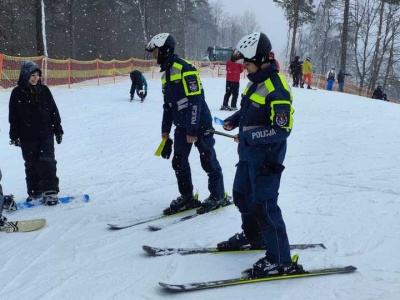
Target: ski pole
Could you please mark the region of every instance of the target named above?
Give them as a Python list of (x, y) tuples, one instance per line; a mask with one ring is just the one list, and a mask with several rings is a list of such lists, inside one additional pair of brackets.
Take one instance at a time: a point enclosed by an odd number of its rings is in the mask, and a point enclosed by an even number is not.
[(211, 130), (206, 130), (206, 132), (208, 132), (223, 136), (232, 138), (236, 138), (235, 137), (234, 135), (227, 134), (219, 131)]

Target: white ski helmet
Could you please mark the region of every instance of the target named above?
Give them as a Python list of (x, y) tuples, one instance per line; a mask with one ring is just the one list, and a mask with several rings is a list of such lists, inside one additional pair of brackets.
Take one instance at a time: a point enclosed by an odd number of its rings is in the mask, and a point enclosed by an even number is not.
[(160, 33), (156, 35), (148, 42), (148, 43), (146, 47), (146, 51), (153, 52), (155, 48), (160, 48), (164, 47), (174, 49), (175, 47), (175, 41), (173, 37), (168, 33)]
[(248, 61), (253, 63), (258, 66), (264, 63), (269, 61), (269, 54), (272, 48), (270, 41), (264, 33), (260, 32), (254, 32), (254, 33), (244, 36), (238, 43), (234, 51), (233, 56), (233, 60), (245, 59), (243, 61)]

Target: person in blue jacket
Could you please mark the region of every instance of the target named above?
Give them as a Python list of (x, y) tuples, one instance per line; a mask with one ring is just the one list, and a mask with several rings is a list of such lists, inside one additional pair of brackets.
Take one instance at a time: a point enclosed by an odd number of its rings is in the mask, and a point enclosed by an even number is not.
[[(172, 164), (177, 179), (179, 191), (181, 195), (171, 202), (170, 207), (163, 211), (166, 215), (189, 209), (199, 207), (198, 213), (205, 213), (227, 204), (227, 199), (225, 194), (222, 171), (214, 148), (215, 140), (212, 133), (206, 130), (213, 130), (212, 123), (212, 116), (205, 100), (203, 89), (197, 69), (189, 62), (174, 54), (175, 42), (173, 36), (168, 33), (161, 33), (154, 36), (146, 46), (146, 50), (152, 53), (160, 66), (162, 74), (162, 89), (164, 97), (161, 138), (169, 141), (172, 125), (175, 124), (174, 141), (174, 152)], [(208, 187), (210, 194), (201, 204), (194, 196), (191, 172), (188, 158), (193, 144), (197, 147), (200, 155), (201, 166), (208, 176)]]
[(137, 95), (138, 95), (142, 102), (144, 101), (146, 96), (147, 96), (147, 82), (143, 74), (138, 70), (135, 70), (130, 73), (131, 83), (130, 96), (130, 100), (131, 102), (134, 98), (135, 90)]
[(288, 238), (284, 221), (278, 203), (278, 192), (282, 173), (285, 168), (283, 164), (286, 152), (287, 145), (286, 141), (292, 131), (293, 121), (292, 92), (284, 78), (279, 72), (275, 61), (269, 59), (271, 44), (265, 33), (255, 32), (242, 38), (236, 47), (234, 55), (236, 60), (243, 63), (250, 81), (243, 93), (243, 104), (240, 110), (225, 120), (223, 127), (229, 131), (238, 127), (240, 132), (234, 136), (238, 146), (239, 160), (233, 186), (233, 199), (241, 214), (243, 232), (235, 235), (227, 241), (218, 244), (219, 248), (225, 250), (234, 250), (245, 247), (266, 249), (266, 255), (253, 265), (253, 274), (262, 276), (292, 272), (297, 263), (292, 263)]

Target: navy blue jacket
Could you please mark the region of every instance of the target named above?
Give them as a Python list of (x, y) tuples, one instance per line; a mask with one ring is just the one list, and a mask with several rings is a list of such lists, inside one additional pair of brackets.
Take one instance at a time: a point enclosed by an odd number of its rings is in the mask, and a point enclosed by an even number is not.
[(161, 71), (165, 71), (162, 76), (162, 81), (164, 100), (163, 108), (162, 133), (170, 133), (173, 123), (179, 129), (184, 129), (187, 135), (194, 136), (198, 136), (205, 133), (205, 130), (212, 128), (212, 119), (210, 111), (205, 101), (204, 92), (197, 69), (189, 62), (180, 58), (176, 55), (172, 55), (161, 67)]
[(262, 145), (268, 145), (272, 148), (286, 149), (286, 139), (290, 134), (293, 124), (293, 117), (292, 96), (290, 88), (281, 74), (279, 74), (276, 63), (272, 62), (270, 66), (254, 74), (248, 74), (250, 82), (244, 91), (243, 103), (241, 109), (224, 121), (229, 121), (233, 128), (239, 127), (239, 132), (238, 136), (239, 142), (239, 154), (241, 153), (240, 148), (244, 147)]

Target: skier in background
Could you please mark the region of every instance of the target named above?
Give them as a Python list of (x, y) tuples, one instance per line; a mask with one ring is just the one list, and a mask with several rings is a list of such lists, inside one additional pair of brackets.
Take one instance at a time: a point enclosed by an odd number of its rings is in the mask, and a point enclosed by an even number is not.
[(9, 103), (10, 144), (21, 148), (23, 158), (25, 162), (25, 168), (28, 198), (27, 201), (42, 199), (45, 205), (58, 205), (59, 180), (56, 173), (57, 173), (54, 144), (54, 135), (58, 144), (62, 143), (63, 132), (60, 115), (52, 94), (46, 85), (42, 85), (40, 80), (42, 72), (38, 66), (32, 61), (23, 61), (17, 86), (12, 90)]
[[(152, 53), (163, 73), (161, 79), (164, 98), (161, 139), (169, 140), (172, 124), (176, 126), (174, 134), (174, 152), (172, 164), (178, 183), (179, 191), (181, 195), (171, 202), (170, 207), (164, 210), (164, 214), (171, 214), (201, 206), (196, 212), (201, 213), (208, 212), (229, 203), (225, 194), (222, 170), (218, 161), (214, 147), (215, 143), (213, 133), (207, 130), (213, 130), (211, 114), (204, 97), (204, 92), (197, 69), (189, 62), (174, 54), (175, 42), (173, 36), (168, 33), (161, 33), (154, 36), (146, 46), (146, 50)], [(191, 171), (189, 161), (189, 155), (193, 144), (198, 148), (202, 168), (208, 174), (208, 188), (211, 194), (201, 203), (194, 197)]]
[(333, 66), (330, 71), (329, 70), (326, 76), (326, 80), (327, 84), (326, 85), (326, 89), (331, 91), (333, 90), (333, 86), (336, 78), (336, 74), (335, 69)]
[(311, 58), (309, 57), (307, 57), (302, 66), (303, 78), (302, 77), (301, 88), (305, 87), (304, 86), (304, 84), (307, 80), (307, 89), (312, 89), (311, 85), (312, 83), (312, 69)]
[(270, 61), (275, 60), (276, 66), (277, 64), (278, 71), (280, 71), (280, 64), (278, 60), (276, 60), (275, 56), (274, 51), (270, 51), (269, 57)]
[[(0, 227), (4, 226), (4, 224), (7, 220), (7, 218), (6, 217), (2, 215), (3, 209), (10, 210), (8, 211), (13, 211), (17, 209), (16, 203), (15, 203), (13, 195), (3, 195), (3, 191), (1, 183), (0, 184)], [(0, 168), (0, 183), (1, 181), (2, 177), (2, 173)]]
[(292, 86), (295, 87), (299, 87), (299, 83), (302, 76), (302, 62), (298, 59), (300, 59), (300, 56), (295, 56), (295, 57), (294, 61), (292, 61), (289, 67), (290, 74), (291, 74), (293, 79), (293, 83)]
[(144, 101), (146, 96), (147, 96), (147, 82), (143, 74), (138, 70), (135, 70), (130, 73), (131, 84), (130, 95), (130, 100), (131, 102), (134, 98), (135, 90), (137, 95), (138, 95), (142, 102)]
[[(224, 96), (223, 105), (221, 106), (221, 110), (237, 110), (237, 101), (239, 93), (240, 81), (240, 75), (243, 71), (243, 66), (240, 64), (234, 63), (231, 59), (226, 62), (226, 92)], [(228, 105), (230, 96), (232, 96), (231, 104), (230, 108)]]
[(338, 86), (338, 90), (341, 92), (343, 92), (345, 77), (346, 76), (352, 76), (352, 75), (348, 73), (347, 74), (345, 70), (341, 69), (340, 69), (338, 74), (337, 76)]
[(244, 66), (247, 71), (250, 82), (245, 89), (244, 96), (244, 102), (240, 110), (225, 120), (223, 127), (229, 131), (239, 127), (239, 133), (235, 135), (235, 140), (238, 144), (239, 162), (238, 161), (233, 187), (233, 196), (234, 202), (241, 214), (243, 232), (236, 234), (227, 240), (218, 244), (219, 250), (236, 250), (248, 247), (258, 249), (265, 247), (266, 255), (253, 264), (252, 274), (264, 276), (284, 273), (288, 274), (297, 271), (297, 261), (292, 263), (288, 238), (284, 221), (278, 203), (278, 192), (282, 173), (284, 169), (283, 163), (286, 153), (287, 139), (291, 132), (293, 123), (292, 93), (284, 78), (279, 72), (275, 62), (268, 59), (272, 44), (264, 33), (256, 32), (243, 37), (237, 44), (234, 55), (237, 60), (244, 60)]
[(376, 89), (375, 89), (371, 98), (373, 99), (377, 99), (382, 100), (383, 98), (383, 92), (381, 86), (378, 85)]

